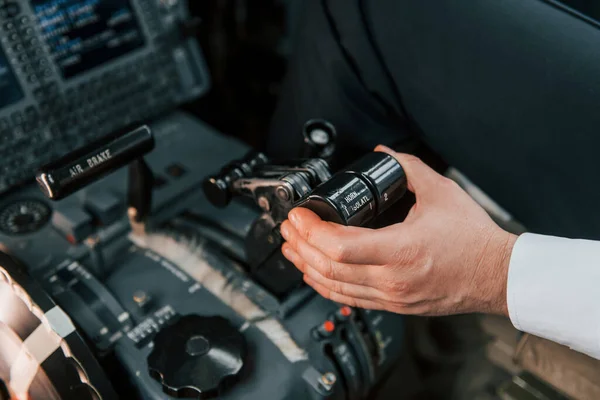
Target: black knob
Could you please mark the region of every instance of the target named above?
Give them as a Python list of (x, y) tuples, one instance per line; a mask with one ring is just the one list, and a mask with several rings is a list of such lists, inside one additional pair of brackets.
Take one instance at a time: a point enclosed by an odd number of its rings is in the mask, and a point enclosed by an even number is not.
[(148, 363), (150, 375), (161, 383), (166, 394), (178, 398), (192, 398), (203, 399), (212, 398), (219, 395), (224, 386), (240, 373), (243, 366), (246, 348), (243, 335), (223, 317), (204, 317), (196, 315), (189, 315), (182, 317), (174, 323), (162, 329), (156, 336), (154, 340), (154, 349), (148, 357)]
[(251, 152), (242, 159), (233, 161), (223, 168), (219, 173), (204, 180), (203, 185), (203, 189), (206, 196), (210, 203), (217, 207), (222, 208), (226, 207), (232, 200), (235, 188), (233, 186), (234, 182), (240, 179), (251, 176), (254, 170), (259, 166), (266, 164), (269, 160), (264, 154), (260, 153)]
[(303, 129), (304, 147), (303, 158), (320, 158), (327, 159), (331, 157), (335, 149), (336, 131), (334, 126), (325, 120), (314, 119), (309, 121), (305, 124)]
[(210, 177), (204, 181), (203, 186), (203, 190), (206, 197), (212, 205), (219, 208), (223, 208), (227, 206), (231, 202), (233, 195), (230, 186), (230, 179), (218, 177)]

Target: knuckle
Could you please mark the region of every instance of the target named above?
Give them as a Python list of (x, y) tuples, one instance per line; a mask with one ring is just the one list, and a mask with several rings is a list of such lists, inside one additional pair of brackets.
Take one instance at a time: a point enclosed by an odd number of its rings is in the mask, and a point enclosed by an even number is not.
[(350, 297), (346, 297), (344, 303), (347, 303), (348, 306), (356, 308), (360, 306), (359, 301), (356, 299)]
[(401, 296), (410, 293), (411, 286), (408, 282), (401, 280), (389, 279), (384, 281), (382, 285), (384, 290), (387, 294), (395, 297), (399, 295)]
[(440, 185), (444, 188), (448, 190), (456, 190), (460, 188), (460, 185), (459, 187), (458, 183), (451, 179), (446, 177), (442, 177), (440, 181)]
[(327, 258), (325, 257), (319, 257), (316, 261), (315, 265), (314, 266), (321, 274), (322, 275), (326, 278), (330, 279), (334, 279), (335, 277), (335, 267), (333, 262)]
[(335, 292), (330, 292), (331, 294), (332, 295), (328, 298), (331, 300), (335, 302), (342, 303), (344, 303), (343, 299), (342, 301), (342, 296), (338, 294)]
[(357, 300), (351, 297), (342, 295), (338, 293), (334, 292), (333, 291), (330, 300), (342, 304), (352, 307), (358, 307)]
[(306, 226), (302, 226), (300, 229), (300, 234), (307, 242), (311, 243), (311, 241), (313, 238), (313, 233), (311, 229), (308, 229), (310, 228)]
[(332, 291), (333, 291), (341, 295), (347, 295), (347, 293), (346, 289), (342, 283), (337, 281), (333, 281), (331, 285), (332, 287)]
[(424, 164), (422, 160), (419, 158), (413, 155), (407, 155), (401, 160), (399, 160), (402, 166), (406, 169), (410, 171), (418, 170)]
[(332, 258), (331, 259), (337, 262), (343, 262), (348, 259), (349, 251), (347, 247), (344, 243), (339, 243), (334, 246), (331, 249), (328, 255)]
[(337, 276), (337, 272), (336, 268), (335, 263), (328, 259), (326, 260), (325, 277), (332, 280), (336, 280)]
[(317, 291), (321, 294), (321, 296), (327, 299), (332, 299), (332, 293), (329, 289), (325, 288), (321, 288)]
[(316, 247), (318, 247), (321, 245), (320, 238), (326, 237), (326, 236), (322, 227), (320, 224), (316, 224), (312, 226), (307, 226), (303, 228), (304, 230), (303, 236), (308, 243)]
[(422, 163), (421, 159), (419, 157), (409, 154), (404, 154), (402, 157), (403, 164), (404, 163), (413, 165), (417, 163)]
[(298, 269), (304, 273), (305, 272), (309, 270), (310, 266), (304, 261), (298, 261), (293, 264), (298, 268)]
[(296, 234), (294, 234), (290, 233), (286, 238), (286, 242), (293, 248), (296, 249), (298, 244), (298, 238)]

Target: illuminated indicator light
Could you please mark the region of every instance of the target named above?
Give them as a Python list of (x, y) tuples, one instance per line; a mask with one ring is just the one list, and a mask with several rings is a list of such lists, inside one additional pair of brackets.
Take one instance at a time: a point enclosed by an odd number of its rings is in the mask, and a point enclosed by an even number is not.
[(344, 317), (348, 317), (352, 314), (352, 310), (350, 307), (346, 306), (345, 306), (340, 309), (340, 315)]
[(334, 331), (335, 329), (335, 324), (331, 321), (325, 321), (323, 325), (323, 330), (328, 333), (330, 333)]

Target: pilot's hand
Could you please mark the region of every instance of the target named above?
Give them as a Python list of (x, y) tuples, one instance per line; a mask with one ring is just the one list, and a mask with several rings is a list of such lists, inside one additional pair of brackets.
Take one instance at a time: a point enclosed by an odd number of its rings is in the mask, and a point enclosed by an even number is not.
[(399, 161), (407, 174), (409, 190), (416, 194), (416, 202), (404, 222), (377, 230), (345, 226), (323, 221), (311, 211), (301, 208), (293, 209), (281, 227), (281, 232), (286, 241), (282, 248), (284, 256), (303, 272), (305, 281), (323, 296), (336, 302), (368, 309), (381, 309), (404, 314), (439, 315), (472, 312), (487, 312), (507, 315), (506, 290), (509, 261), (516, 237), (498, 227), (478, 204), (454, 182), (438, 174), (415, 157), (394, 152), (380, 145), (376, 150), (388, 153)]

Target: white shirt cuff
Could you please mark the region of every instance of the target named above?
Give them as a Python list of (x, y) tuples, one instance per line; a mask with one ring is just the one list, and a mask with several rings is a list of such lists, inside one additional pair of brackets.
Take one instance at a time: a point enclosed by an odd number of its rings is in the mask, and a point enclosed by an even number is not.
[(516, 329), (566, 345), (600, 360), (600, 242), (559, 238), (532, 234), (524, 234), (516, 241), (510, 261), (507, 289), (507, 301), (510, 318)]

